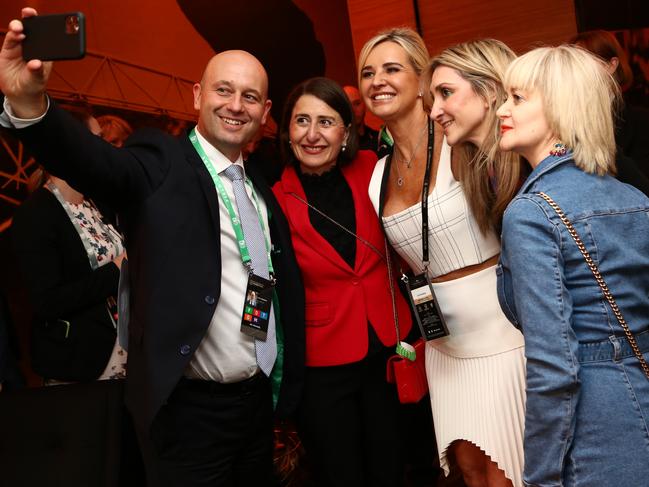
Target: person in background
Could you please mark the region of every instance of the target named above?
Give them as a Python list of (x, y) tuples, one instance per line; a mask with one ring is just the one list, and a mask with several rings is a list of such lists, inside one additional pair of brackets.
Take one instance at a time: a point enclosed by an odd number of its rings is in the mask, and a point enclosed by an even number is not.
[(101, 136), (102, 138), (116, 147), (122, 147), (127, 139), (134, 132), (128, 122), (119, 116), (107, 114), (109, 115), (102, 115), (97, 117), (97, 121), (101, 129)]
[(242, 148), (242, 156), (247, 166), (253, 167), (264, 175), (267, 183), (271, 186), (280, 179), (283, 167), (281, 160), (279, 145), (277, 141), (278, 137), (278, 125), (269, 113), (265, 123), (261, 125), (257, 132), (249, 142)]
[(164, 131), (173, 136), (180, 136), (186, 132), (189, 122), (185, 120), (171, 118), (166, 121), (164, 128)]
[(358, 137), (354, 123), (354, 113), (345, 93), (337, 83), (327, 78), (310, 78), (299, 85), (288, 95), (280, 129), (281, 148), (286, 165), (280, 181), (272, 188), (287, 217), (296, 254), (303, 278), (306, 298), (306, 369), (304, 395), (298, 413), (298, 427), (319, 486), (397, 487), (403, 484), (403, 450), (400, 440), (399, 403), (395, 386), (386, 382), (386, 361), (394, 352), (396, 338), (391, 287), (394, 292), (401, 333), (405, 337), (412, 327), (408, 307), (395, 282), (390, 283), (385, 257), (385, 240), (366, 190), (377, 158), (372, 151), (358, 150)]
[[(54, 176), (40, 168), (33, 174), (38, 178), (37, 186), (31, 195), (14, 213), (11, 231), (14, 252), (19, 262), (34, 312), (31, 339), (31, 357), (33, 370), (43, 378), (46, 384), (126, 377), (126, 352), (117, 344), (116, 327), (116, 296), (121, 264), (125, 254), (122, 238), (111, 223), (114, 215), (71, 187), (65, 180)], [(86, 111), (77, 111), (73, 114), (85, 124), (93, 134), (98, 135), (100, 131), (97, 121)]]
[[(616, 127), (615, 136), (618, 149), (616, 153), (617, 178), (624, 182), (634, 185), (649, 195), (649, 109), (629, 103), (624, 97), (624, 93), (633, 85), (633, 73), (628, 61), (626, 53), (613, 33), (602, 30), (580, 32), (570, 40), (571, 44), (577, 45), (589, 51), (603, 59), (606, 64), (606, 68), (616, 81), (623, 96), (623, 100), (616, 114)], [(637, 174), (637, 168), (642, 172), (642, 176)], [(629, 164), (634, 161), (635, 165)]]
[(353, 109), (355, 126), (358, 134), (359, 146), (359, 150), (370, 150), (377, 153), (378, 149), (378, 132), (374, 130), (365, 124), (365, 119), (366, 107), (358, 89), (354, 86), (346, 85), (343, 89), (349, 100)]
[[(522, 420), (524, 412), (524, 353), (522, 333), (510, 324), (498, 305), (496, 290), (496, 266), (500, 250), (497, 230), (503, 210), (515, 192), (519, 181), (519, 161), (497, 152), (495, 107), (505, 94), (500, 80), (508, 63), (515, 57), (512, 51), (500, 42), (489, 40), (463, 44), (445, 50), (430, 63), (422, 39), (411, 30), (393, 29), (373, 37), (361, 51), (359, 62), (360, 89), (370, 110), (384, 120), (395, 142), (392, 157), (382, 159), (376, 166), (369, 191), (375, 207), (379, 210), (389, 242), (417, 276), (430, 281), (449, 333), (426, 342), (426, 368), (440, 463), (447, 476), (452, 462), (457, 464), (468, 486), (522, 486)], [(434, 106), (428, 117), (424, 91), (434, 96)], [(428, 241), (428, 257), (424, 255), (423, 240)], [(421, 221), (425, 207), (428, 213), (428, 221)]]
[[(649, 199), (635, 188), (617, 181), (610, 175), (615, 159), (613, 106), (616, 101), (617, 87), (600, 60), (575, 45), (534, 49), (512, 62), (504, 79), (508, 97), (497, 113), (501, 121), (500, 149), (518, 153), (527, 160), (533, 170), (503, 215), (502, 248), (498, 288), (502, 309), (524, 333), (527, 360), (526, 373), (525, 454), (524, 483), (530, 486), (644, 486), (649, 476), (649, 366), (649, 262)], [(571, 234), (554, 206), (562, 209), (601, 274), (629, 329), (626, 334)]]

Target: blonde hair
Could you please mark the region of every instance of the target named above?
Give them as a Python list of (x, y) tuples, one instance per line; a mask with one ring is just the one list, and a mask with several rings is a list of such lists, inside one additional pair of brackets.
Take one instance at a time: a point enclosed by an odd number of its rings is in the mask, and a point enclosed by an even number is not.
[(392, 42), (404, 49), (413, 68), (419, 77), (428, 64), (429, 54), (425, 44), (423, 40), (419, 34), (410, 28), (406, 27), (397, 27), (380, 32), (365, 43), (359, 54), (358, 67), (358, 83), (360, 86), (361, 73), (369, 55), (376, 46), (385, 42)]
[[(462, 143), (454, 147), (462, 162), (460, 177), (472, 211), (480, 228), (484, 232), (500, 224), (504, 210), (518, 190), (521, 173), (520, 157), (512, 152), (499, 152), (499, 125), (496, 111), (506, 98), (506, 94), (503, 84), (503, 77), (509, 65), (516, 57), (515, 53), (503, 42), (493, 39), (481, 39), (458, 44), (444, 50), (432, 59), (422, 78), (430, 86), (432, 75), (436, 68), (444, 66), (454, 69), (464, 79), (469, 82), (475, 94), (487, 102), (488, 107), (485, 119), (489, 129), (486, 138), (479, 147), (469, 142)], [(426, 104), (432, 107), (432, 100), (429, 88), (424, 90)], [(495, 179), (495, 189), (490, 180), (492, 175)]]
[(528, 92), (538, 92), (542, 100), (544, 113), (550, 129), (558, 139), (573, 151), (573, 157), (577, 166), (586, 172), (602, 175), (608, 172), (615, 172), (615, 155), (614, 120), (613, 113), (620, 98), (619, 89), (616, 82), (606, 70), (603, 61), (581, 47), (572, 45), (564, 45), (557, 47), (545, 47), (535, 49), (516, 59), (507, 70), (505, 77), (505, 85), (508, 90), (516, 89)]

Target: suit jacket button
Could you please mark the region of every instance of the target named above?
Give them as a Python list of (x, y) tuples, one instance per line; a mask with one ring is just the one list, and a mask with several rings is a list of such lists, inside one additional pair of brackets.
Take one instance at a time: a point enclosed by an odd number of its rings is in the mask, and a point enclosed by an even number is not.
[(180, 348), (180, 354), (183, 355), (188, 355), (190, 352), (191, 351), (191, 347), (188, 345), (182, 345)]
[(215, 298), (212, 296), (209, 295), (205, 296), (204, 301), (209, 305), (213, 305), (215, 302)]

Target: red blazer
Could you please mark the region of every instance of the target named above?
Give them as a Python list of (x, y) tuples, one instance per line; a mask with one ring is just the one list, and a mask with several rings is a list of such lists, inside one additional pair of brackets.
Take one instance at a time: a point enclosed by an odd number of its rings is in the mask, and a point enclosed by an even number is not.
[[(326, 239), (313, 228), (309, 219), (307, 206), (290, 194), (295, 193), (306, 200), (305, 194), (294, 167), (287, 167), (273, 189), (275, 195), (287, 218), (298, 263), (303, 277), (306, 301), (306, 366), (331, 366), (355, 362), (364, 358), (368, 350), (368, 319), (383, 344), (387, 346), (395, 345), (396, 339), (387, 268), (384, 260), (365, 244), (357, 240), (356, 260), (354, 268), (350, 267)], [(377, 158), (371, 151), (360, 151), (356, 159), (350, 164), (342, 168), (342, 172), (350, 187), (353, 196), (356, 221), (356, 233), (373, 245), (384, 255), (385, 249), (384, 238), (375, 212), (368, 196), (368, 186)], [(395, 290), (401, 337), (405, 337), (411, 328), (411, 319), (408, 307), (395, 282)]]

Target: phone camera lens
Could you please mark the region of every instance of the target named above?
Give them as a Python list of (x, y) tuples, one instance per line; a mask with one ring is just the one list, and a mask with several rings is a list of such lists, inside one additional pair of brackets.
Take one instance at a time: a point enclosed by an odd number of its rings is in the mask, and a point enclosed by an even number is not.
[(79, 18), (75, 15), (71, 15), (65, 18), (66, 32), (68, 34), (77, 34), (79, 31)]

